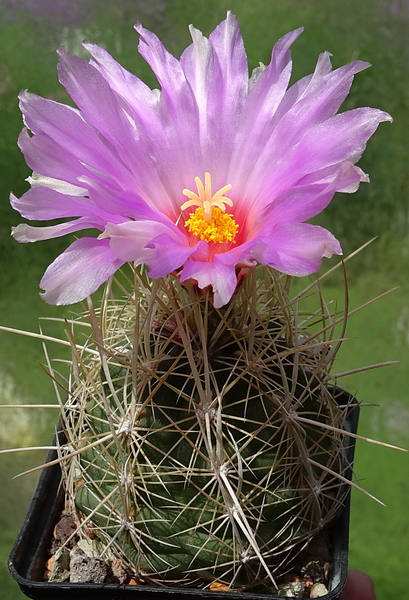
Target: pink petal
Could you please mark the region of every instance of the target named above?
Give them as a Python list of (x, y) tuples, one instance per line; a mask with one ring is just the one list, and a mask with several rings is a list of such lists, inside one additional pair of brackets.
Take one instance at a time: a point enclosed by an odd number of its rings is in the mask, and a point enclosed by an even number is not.
[(283, 115), (287, 114), (293, 106), (297, 104), (299, 100), (307, 96), (314, 87), (320, 84), (321, 80), (332, 71), (332, 66), (330, 58), (331, 55), (327, 52), (323, 52), (319, 56), (313, 73), (304, 77), (292, 85), (286, 92), (282, 102), (278, 106), (273, 119), (277, 122), (282, 119)]
[(278, 223), (293, 222), (302, 222), (312, 218), (324, 210), (328, 206), (336, 191), (343, 189), (356, 184), (361, 180), (361, 171), (350, 162), (344, 164), (338, 169), (338, 173), (330, 183), (321, 183), (297, 186), (291, 188), (278, 195), (267, 209), (265, 213), (260, 216), (259, 221), (259, 227), (266, 226), (268, 222)]
[(112, 90), (108, 83), (97, 69), (86, 60), (61, 52), (58, 65), (59, 79), (82, 112), (88, 122), (92, 124), (106, 139), (110, 141), (118, 156), (117, 162), (121, 161), (130, 166), (136, 147), (135, 142), (136, 136), (134, 132), (133, 116), (120, 101), (117, 94)]
[(226, 87), (225, 93), (230, 95), (230, 99), (234, 103), (231, 107), (232, 114), (234, 114), (238, 99), (243, 99), (247, 95), (248, 87), (248, 73), (247, 58), (237, 18), (229, 10), (226, 19), (220, 23), (210, 35), (209, 40), (217, 56), (223, 80)]
[(328, 258), (335, 254), (342, 254), (340, 244), (330, 232), (320, 227), (304, 223), (281, 223), (268, 231), (264, 231), (258, 242), (251, 251), (255, 259), (262, 264), (270, 266), (283, 273), (294, 276), (304, 276), (315, 272), (319, 269), (323, 256)]
[[(319, 142), (321, 136), (318, 132), (331, 127), (331, 119), (348, 93), (355, 74), (368, 67), (368, 63), (357, 61), (332, 72), (328, 55), (324, 53), (319, 60), (314, 74), (296, 84), (285, 93), (273, 117), (264, 121), (262, 130), (254, 129), (250, 121), (241, 134), (247, 137), (247, 146), (238, 142), (237, 150), (243, 147), (244, 151), (239, 154), (239, 164), (237, 168), (243, 172), (244, 165), (251, 162), (253, 166), (248, 184), (256, 193), (260, 192), (264, 197), (275, 195), (290, 186), (313, 169), (302, 164), (299, 154), (293, 156), (301, 139), (301, 147), (305, 142), (306, 152), (315, 157), (322, 149), (322, 156), (326, 155), (327, 144), (324, 138)], [(305, 136), (311, 131), (312, 136), (317, 131), (317, 143), (311, 147)], [(359, 142), (355, 136), (350, 136), (345, 126), (345, 132), (352, 145), (359, 149)], [(346, 153), (337, 161), (353, 159), (354, 152)], [(314, 167), (320, 169), (335, 162), (331, 161)], [(385, 114), (380, 111), (375, 118), (382, 120)], [(372, 119), (368, 112), (364, 119)], [(338, 127), (338, 131), (343, 130), (344, 124)], [(259, 112), (265, 110), (260, 107)]]
[[(119, 162), (109, 146), (100, 139), (92, 127), (87, 124), (79, 111), (66, 105), (50, 100), (44, 99), (34, 94), (23, 91), (20, 95), (20, 105), (27, 125), (33, 133), (39, 132), (48, 136), (57, 144), (59, 148), (57, 157), (61, 156), (63, 163), (67, 152), (75, 156), (76, 160), (97, 171), (108, 174), (113, 179), (131, 185), (130, 174)], [(40, 169), (36, 169), (39, 173), (44, 174)]]
[(87, 198), (62, 194), (52, 189), (39, 186), (29, 190), (19, 199), (12, 194), (10, 200), (12, 207), (20, 213), (25, 219), (40, 220), (47, 220), (70, 217), (76, 217), (88, 215), (92, 212), (92, 206), (89, 199)]
[[(105, 186), (98, 182), (85, 179), (90, 189), (90, 197), (95, 205), (105, 209), (114, 215), (121, 215), (138, 220), (153, 220), (173, 226), (173, 222), (161, 211), (151, 207), (146, 201), (133, 190), (129, 189), (117, 191)], [(113, 219), (107, 219), (113, 222), (123, 221), (126, 219)]]
[[(176, 218), (174, 207), (165, 206), (170, 199), (178, 196), (185, 185), (174, 186), (173, 180), (175, 169), (170, 170), (172, 175), (169, 179), (169, 170), (165, 172), (160, 166), (173, 163), (175, 153), (173, 139), (167, 118), (160, 109), (160, 96), (157, 90), (152, 90), (139, 79), (127, 71), (108, 54), (104, 49), (94, 44), (84, 43), (85, 48), (89, 51), (92, 57), (90, 63), (100, 74), (117, 97), (116, 101), (124, 113), (132, 119), (135, 130), (135, 138), (133, 142), (137, 147), (128, 157), (127, 161), (138, 182), (139, 193), (153, 201), (160, 199), (162, 208), (169, 214), (173, 210), (173, 217)], [(115, 133), (114, 145), (122, 143)], [(95, 110), (99, 109), (96, 105)]]
[(24, 218), (36, 220), (47, 220), (71, 217), (88, 217), (98, 229), (103, 230), (107, 222), (118, 223), (124, 222), (128, 217), (141, 220), (155, 220), (169, 225), (173, 225), (167, 217), (160, 212), (149, 207), (145, 201), (132, 191), (118, 192), (102, 186), (96, 182), (87, 181), (92, 188), (90, 198), (61, 193), (49, 187), (38, 185), (29, 190), (19, 199), (11, 194), (10, 201), (13, 208), (18, 211)]
[(181, 282), (185, 281), (189, 279), (193, 279), (197, 281), (199, 288), (203, 289), (212, 285), (214, 296), (214, 304), (215, 308), (220, 308), (229, 302), (237, 286), (237, 279), (234, 266), (224, 264), (218, 260), (218, 256), (214, 255), (212, 262), (203, 262), (188, 260), (185, 264), (180, 277)]
[[(240, 116), (238, 130), (234, 143), (229, 178), (229, 182), (231, 177), (240, 190), (241, 196), (245, 196), (247, 190), (251, 190), (251, 194), (253, 198), (257, 195), (261, 183), (260, 174), (253, 171), (263, 155), (263, 149), (271, 137), (271, 126), (272, 118), (284, 95), (288, 85), (292, 70), (291, 56), (289, 48), (302, 32), (302, 27), (283, 36), (275, 45), (273, 49), (270, 64), (261, 72), (252, 86)], [(251, 172), (247, 172), (249, 164), (253, 165)]]
[(131, 261), (137, 264), (146, 264), (150, 269), (150, 276), (157, 277), (165, 275), (180, 267), (195, 250), (198, 245), (190, 247), (187, 242), (187, 238), (174, 226), (170, 226), (156, 221), (129, 221), (118, 225), (108, 223), (105, 233), (110, 239), (110, 247), (114, 254), (124, 262)]
[(336, 113), (349, 92), (355, 74), (369, 67), (369, 63), (361, 61), (356, 61), (331, 72), (321, 72), (321, 65), (317, 62), (317, 69), (309, 81), (307, 87), (300, 92), (299, 86), (296, 87), (297, 99), (294, 103), (294, 91), (291, 87), (282, 102), (272, 123), (274, 130), (274, 140), (282, 139), (282, 152), (286, 151), (310, 128), (324, 122)]
[(365, 148), (366, 143), (376, 130), (380, 122), (392, 120), (390, 115), (381, 110), (369, 108), (358, 108), (334, 116), (324, 122), (309, 130), (304, 134), (300, 143), (295, 150), (291, 162), (292, 169), (296, 164), (301, 174), (310, 173), (326, 166), (348, 160), (355, 163), (361, 156)]
[(168, 173), (172, 173), (174, 181), (186, 182), (179, 189), (179, 194), (182, 189), (192, 184), (194, 177), (198, 175), (203, 168), (199, 134), (199, 117), (194, 95), (178, 60), (169, 53), (155, 35), (138, 24), (135, 28), (140, 35), (139, 52), (152, 68), (161, 86), (160, 103), (161, 118), (162, 124), (170, 137), (168, 150), (165, 155), (168, 160)]
[(150, 120), (155, 117), (156, 109), (158, 102), (158, 95), (137, 77), (125, 69), (103, 48), (95, 44), (85, 42), (83, 45), (90, 54), (92, 58), (90, 63), (93, 67), (97, 68), (109, 85), (111, 89), (123, 98), (129, 106), (133, 109), (140, 119), (146, 120)]
[(50, 138), (49, 136), (41, 132), (37, 133), (31, 137), (25, 127), (18, 138), (18, 144), (24, 155), (27, 164), (35, 171), (43, 175), (70, 182), (71, 184), (78, 185), (78, 177), (88, 172), (87, 168), (67, 149), (63, 152), (59, 143)]
[(59, 305), (70, 304), (80, 301), (91, 294), (118, 269), (124, 263), (116, 257), (109, 248), (109, 241), (90, 238), (81, 238), (75, 242), (48, 267), (40, 283), (40, 287), (46, 291), (41, 295), (46, 302)]
[(251, 250), (254, 245), (255, 240), (251, 238), (242, 244), (237, 245), (233, 246), (228, 250), (222, 253), (215, 255), (217, 257), (217, 261), (226, 265), (232, 266), (247, 260), (252, 260)]
[(12, 228), (12, 235), (19, 243), (27, 243), (50, 239), (63, 236), (64, 235), (85, 229), (94, 228), (98, 228), (100, 224), (99, 224), (97, 219), (93, 219), (89, 217), (81, 217), (81, 218), (65, 223), (58, 224), (53, 226), (41, 227), (34, 227), (24, 223)]
[(144, 262), (149, 268), (149, 276), (153, 278), (162, 277), (180, 268), (195, 251), (197, 247), (202, 243), (200, 242), (194, 246), (189, 246), (183, 245), (168, 234), (161, 234), (150, 241), (147, 245), (149, 252)]
[[(202, 151), (202, 162), (206, 165), (206, 169), (215, 174), (220, 173), (222, 178), (215, 177), (214, 182), (215, 187), (222, 187), (226, 182), (224, 178), (231, 155), (237, 120), (246, 100), (248, 85), (248, 73), (247, 60), (237, 19), (229, 12), (226, 20), (219, 25), (208, 39), (198, 30), (190, 25), (190, 32), (194, 43), (182, 53), (180, 62), (187, 81), (193, 91), (199, 114), (200, 144)], [(207, 135), (210, 130), (212, 135)]]

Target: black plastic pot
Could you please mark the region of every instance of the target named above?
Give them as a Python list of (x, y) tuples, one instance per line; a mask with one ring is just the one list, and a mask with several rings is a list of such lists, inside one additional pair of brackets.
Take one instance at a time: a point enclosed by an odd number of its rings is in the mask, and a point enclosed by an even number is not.
[[(220, 592), (196, 589), (169, 588), (107, 584), (61, 583), (43, 581), (47, 552), (51, 544), (53, 529), (58, 520), (63, 505), (64, 493), (61, 487), (61, 473), (59, 464), (43, 469), (27, 514), (10, 555), (8, 566), (10, 573), (26, 596), (35, 600), (125, 600), (264, 600), (274, 600), (275, 596), (262, 594), (235, 592)], [(349, 488), (344, 507), (333, 523), (331, 544), (333, 552), (328, 593), (321, 600), (338, 600), (346, 583), (348, 567), (348, 553), (350, 494)], [(344, 391), (337, 399), (340, 404), (350, 406), (345, 432), (356, 433), (358, 424), (359, 408), (357, 401)], [(349, 464), (353, 462), (355, 446), (355, 438), (345, 435), (346, 458)], [(55, 450), (47, 455), (46, 463), (58, 458)], [(351, 467), (346, 477), (352, 478)]]

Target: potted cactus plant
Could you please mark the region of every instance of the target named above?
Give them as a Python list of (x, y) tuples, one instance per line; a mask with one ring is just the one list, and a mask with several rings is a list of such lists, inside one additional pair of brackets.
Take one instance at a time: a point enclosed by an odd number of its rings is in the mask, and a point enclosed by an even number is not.
[[(292, 295), (289, 280), (317, 272), (323, 258), (342, 253), (339, 242), (327, 230), (304, 222), (322, 211), (337, 191), (352, 192), (368, 177), (355, 165), (369, 137), (389, 115), (377, 109), (363, 108), (336, 115), (356, 73), (369, 65), (359, 60), (332, 72), (328, 52), (319, 57), (315, 73), (288, 88), (291, 71), (290, 47), (302, 29), (287, 34), (274, 46), (270, 65), (257, 67), (249, 81), (245, 51), (236, 18), (230, 12), (208, 39), (191, 27), (193, 42), (178, 61), (166, 51), (156, 36), (138, 24), (139, 51), (156, 73), (162, 91), (151, 90), (120, 66), (103, 48), (85, 42), (91, 62), (60, 52), (59, 77), (79, 109), (23, 92), (19, 96), (26, 126), (18, 142), (33, 173), (31, 189), (19, 199), (12, 196), (12, 204), (25, 218), (39, 220), (73, 217), (71, 221), (39, 229), (22, 223), (12, 233), (19, 242), (31, 242), (91, 228), (101, 231), (98, 237), (80, 237), (49, 266), (41, 282), (46, 302), (65, 305), (87, 299), (82, 314), (70, 320), (66, 331), (72, 347), (72, 370), (65, 401), (61, 401), (60, 427), (27, 523), (11, 556), (11, 571), (30, 597), (63, 597), (83, 591), (87, 598), (173, 595), (215, 597), (222, 594), (294, 596), (296, 587), (306, 597), (339, 597), (345, 577), (337, 569), (345, 564), (345, 535), (339, 533), (339, 516), (347, 503), (352, 459), (351, 441), (357, 418), (356, 402), (336, 386), (330, 370), (343, 335), (344, 314), (331, 313), (321, 295), (319, 281)], [(67, 534), (52, 543), (51, 530), (62, 519), (69, 523)], [(102, 297), (97, 302), (91, 296), (106, 281)], [(61, 492), (54, 498), (43, 489), (46, 484)], [(53, 545), (52, 560), (45, 564), (45, 554)], [(308, 307), (313, 290), (318, 303)], [(33, 555), (27, 547), (39, 546)], [(42, 519), (52, 513), (45, 527)]]
[[(33, 513), (52, 514), (47, 533), (36, 540), (37, 552), (23, 568), (21, 556), (27, 553), (27, 538), (36, 538), (28, 523), (15, 548), (11, 569), (24, 590), (41, 599), (47, 586), (51, 594), (68, 582), (77, 587), (94, 581), (93, 589), (108, 595), (136, 584), (144, 594), (173, 585), (189, 595), (194, 587), (212, 591), (225, 590), (253, 593), (271, 593), (276, 586), (324, 585), (324, 568), (335, 567), (335, 583), (341, 578), (326, 546), (338, 542), (338, 562), (344, 559), (346, 534), (337, 529), (337, 539), (331, 542), (334, 518), (338, 516), (348, 497), (352, 457), (351, 440), (346, 434), (356, 427), (357, 407), (352, 398), (330, 383), (328, 367), (334, 356), (333, 338), (323, 339), (323, 332), (334, 326), (333, 318), (320, 314), (321, 334), (296, 321), (295, 302), (287, 295), (288, 278), (271, 270), (251, 271), (226, 308), (218, 309), (194, 286), (180, 286), (171, 275), (156, 282), (148, 279), (143, 269), (130, 269), (129, 292), (119, 301), (112, 282), (107, 284), (101, 306), (96, 310), (90, 300), (87, 312), (73, 324), (75, 330), (88, 322), (90, 331), (81, 347), (73, 342), (73, 377), (68, 398), (61, 408), (60, 435), (55, 438), (56, 449), (42, 478), (59, 486), (49, 467), (61, 469), (66, 500), (63, 520), (73, 523), (61, 547), (54, 552), (45, 584), (46, 558), (51, 548), (50, 528), (60, 521), (63, 505), (53, 495), (48, 509), (44, 504), (48, 493), (41, 482)], [(286, 581), (285, 576), (298, 565), (298, 573), (313, 561), (319, 582), (307, 577)], [(117, 586), (118, 564), (126, 587)], [(84, 551), (91, 552), (91, 561), (81, 556)], [(21, 576), (26, 567), (33, 580)], [(125, 278), (119, 285), (124, 294)]]

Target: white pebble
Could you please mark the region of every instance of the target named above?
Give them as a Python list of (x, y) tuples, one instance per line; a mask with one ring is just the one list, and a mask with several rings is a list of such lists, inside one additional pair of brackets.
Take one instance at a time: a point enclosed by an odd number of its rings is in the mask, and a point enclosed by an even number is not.
[(328, 591), (325, 585), (321, 583), (316, 583), (311, 587), (310, 592), (310, 598), (318, 598), (323, 596), (328, 593)]

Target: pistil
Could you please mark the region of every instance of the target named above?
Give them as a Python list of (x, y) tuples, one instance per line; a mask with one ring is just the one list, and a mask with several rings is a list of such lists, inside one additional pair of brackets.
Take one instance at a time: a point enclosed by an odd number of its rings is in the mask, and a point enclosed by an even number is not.
[(233, 207), (233, 201), (224, 195), (233, 187), (230, 183), (226, 185), (213, 194), (211, 184), (211, 175), (207, 172), (205, 172), (205, 185), (198, 176), (194, 178), (197, 188), (197, 193), (184, 189), (182, 193), (190, 199), (181, 206), (182, 211), (188, 208), (196, 206), (196, 210), (188, 215), (190, 217), (185, 223), (185, 227), (196, 236), (205, 241), (218, 243), (229, 242), (234, 242), (239, 226), (234, 219), (232, 214), (226, 213), (226, 206)]

